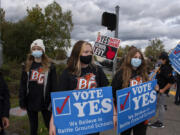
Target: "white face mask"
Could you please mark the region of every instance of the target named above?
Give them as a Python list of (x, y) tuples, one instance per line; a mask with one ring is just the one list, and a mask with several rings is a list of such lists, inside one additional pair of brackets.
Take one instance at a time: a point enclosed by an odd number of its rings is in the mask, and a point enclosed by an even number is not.
[(34, 56), (36, 58), (40, 58), (42, 55), (43, 54), (42, 51), (38, 50), (34, 50), (36, 51), (32, 51), (32, 56)]
[(141, 59), (137, 58), (132, 58), (131, 60), (131, 64), (132, 66), (137, 68), (138, 67), (141, 65), (142, 61)]

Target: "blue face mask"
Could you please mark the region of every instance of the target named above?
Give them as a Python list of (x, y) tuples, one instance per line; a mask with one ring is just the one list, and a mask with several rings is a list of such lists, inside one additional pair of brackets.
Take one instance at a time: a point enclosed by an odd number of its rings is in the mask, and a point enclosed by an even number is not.
[(131, 60), (131, 64), (132, 66), (137, 68), (138, 67), (141, 65), (142, 61), (141, 59), (137, 58), (132, 58)]
[(42, 55), (43, 54), (42, 51), (36, 50), (34, 51), (32, 51), (32, 56), (34, 56), (36, 58), (40, 58)]

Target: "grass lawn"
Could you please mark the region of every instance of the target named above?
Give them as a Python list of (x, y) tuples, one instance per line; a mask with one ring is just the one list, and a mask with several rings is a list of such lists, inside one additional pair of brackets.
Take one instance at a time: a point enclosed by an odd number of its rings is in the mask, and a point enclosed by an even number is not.
[[(18, 133), (20, 135), (29, 135), (29, 129), (30, 131), (29, 124), (28, 116), (27, 115), (22, 117), (18, 116), (10, 116), (10, 127), (6, 130), (12, 133)], [(44, 124), (44, 123), (41, 113), (39, 113), (39, 123), (38, 134), (41, 135), (48, 135), (48, 131)], [(11, 108), (17, 107), (20, 104), (18, 103), (19, 101), (17, 97), (11, 97), (10, 101), (11, 103)]]

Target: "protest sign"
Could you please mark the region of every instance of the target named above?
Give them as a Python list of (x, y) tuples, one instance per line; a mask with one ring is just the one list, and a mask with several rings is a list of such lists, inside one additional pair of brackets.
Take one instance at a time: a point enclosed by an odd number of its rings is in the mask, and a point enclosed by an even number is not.
[(152, 80), (154, 81), (151, 81), (130, 87), (120, 90), (117, 91), (117, 104), (118, 122), (117, 126), (118, 128), (118, 133), (120, 133), (132, 127), (137, 124), (142, 122), (154, 116), (156, 111), (156, 103), (157, 97), (155, 89), (156, 83), (157, 85), (157, 80)]
[(171, 64), (173, 68), (176, 72), (178, 72), (179, 75), (180, 73), (180, 44), (178, 44), (175, 48), (174, 50), (173, 48), (173, 50), (169, 56), (169, 58), (171, 62)]
[(105, 58), (109, 60), (114, 60), (115, 57), (120, 44), (120, 39), (115, 38), (111, 37), (105, 36), (98, 34), (98, 36), (94, 45), (93, 49), (93, 53), (98, 56)]
[(56, 134), (59, 135), (64, 134), (68, 135), (77, 134), (87, 134), (94, 133), (110, 129), (114, 128), (113, 127), (113, 108), (112, 91), (112, 87), (104, 87), (100, 88), (91, 89), (83, 90), (75, 90), (63, 92), (55, 92), (51, 93), (52, 104), (53, 112), (54, 123), (56, 127)]

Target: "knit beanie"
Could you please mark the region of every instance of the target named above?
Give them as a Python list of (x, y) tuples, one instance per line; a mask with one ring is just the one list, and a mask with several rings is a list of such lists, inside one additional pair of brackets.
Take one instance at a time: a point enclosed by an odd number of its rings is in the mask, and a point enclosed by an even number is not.
[(37, 46), (41, 47), (43, 50), (45, 54), (45, 47), (43, 43), (43, 40), (41, 39), (37, 39), (33, 41), (31, 45), (31, 49), (32, 51), (32, 47)]

